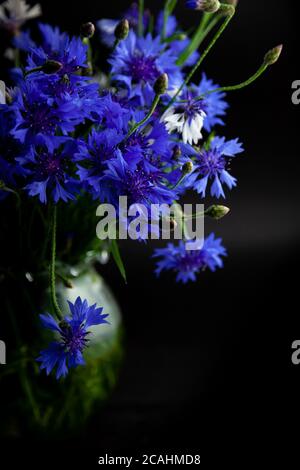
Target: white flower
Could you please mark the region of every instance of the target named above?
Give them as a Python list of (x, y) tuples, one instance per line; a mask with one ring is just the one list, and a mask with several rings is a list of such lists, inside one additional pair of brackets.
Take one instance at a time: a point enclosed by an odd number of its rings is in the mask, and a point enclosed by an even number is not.
[(28, 20), (38, 17), (42, 14), (41, 6), (38, 4), (32, 7), (23, 0), (7, 0), (2, 4), (0, 6), (0, 25), (6, 29), (10, 31), (15, 32)]
[(182, 134), (182, 138), (184, 143), (189, 143), (190, 145), (197, 144), (202, 138), (202, 130), (206, 113), (198, 106), (191, 105), (190, 103), (187, 104), (183, 103), (182, 105), (178, 105), (172, 106), (168, 109), (166, 111), (161, 118), (161, 122), (164, 122), (169, 133), (176, 132)]

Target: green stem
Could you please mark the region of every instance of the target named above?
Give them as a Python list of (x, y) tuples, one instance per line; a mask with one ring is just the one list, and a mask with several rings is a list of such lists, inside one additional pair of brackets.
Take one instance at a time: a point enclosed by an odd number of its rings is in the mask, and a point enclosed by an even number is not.
[(255, 74), (245, 81), (233, 86), (226, 86), (214, 89), (209, 91), (202, 95), (195, 98), (196, 100), (200, 100), (204, 98), (204, 97), (213, 93), (219, 92), (223, 92), (239, 90), (244, 88), (250, 85), (260, 77), (266, 70), (269, 66), (268, 64), (263, 63)]
[(88, 66), (88, 71), (90, 75), (93, 75), (93, 52), (91, 42), (89, 38), (83, 38), (82, 40), (83, 44), (87, 46), (87, 50)]
[(36, 67), (32, 69), (25, 71), (24, 76), (25, 74), (25, 78), (26, 77), (31, 74), (36, 72), (43, 71), (43, 66), (38, 66), (40, 67)]
[(208, 54), (222, 34), (225, 30), (232, 19), (235, 13), (235, 8), (231, 5), (221, 4), (222, 9), (226, 8), (228, 12), (228, 15), (226, 15), (226, 18), (219, 29), (216, 33), (212, 40), (207, 47), (196, 64), (178, 90), (166, 108), (167, 110), (175, 102), (177, 97), (181, 92), (185, 86), (189, 84), (190, 81), (198, 69), (202, 64)]
[(51, 299), (53, 307), (58, 319), (62, 319), (63, 315), (57, 301), (56, 292), (56, 278), (55, 274), (56, 274), (55, 268), (56, 258), (56, 242), (57, 220), (57, 207), (55, 204), (53, 208), (52, 231), (52, 237), (51, 252), (50, 275), (50, 283)]
[(175, 8), (177, 1), (178, 0), (167, 0), (165, 4), (164, 10), (163, 21), (163, 26), (161, 34), (161, 38), (162, 42), (165, 40), (166, 36), (166, 29), (169, 16), (170, 16)]
[(144, 0), (139, 0), (138, 5), (139, 3), (139, 9), (138, 26), (138, 34), (141, 38), (143, 36), (144, 30)]
[(214, 15), (206, 13), (203, 16), (198, 28), (195, 33), (191, 41), (188, 45), (183, 51), (179, 57), (177, 61), (177, 65), (180, 66), (184, 65), (187, 60), (199, 47), (205, 38), (217, 23), (220, 19), (222, 17), (218, 14)]
[(151, 108), (147, 115), (146, 115), (144, 119), (134, 125), (130, 131), (128, 133), (124, 140), (127, 140), (137, 129), (143, 125), (150, 119), (154, 112), (159, 102), (161, 94), (157, 94), (154, 99), (152, 103)]

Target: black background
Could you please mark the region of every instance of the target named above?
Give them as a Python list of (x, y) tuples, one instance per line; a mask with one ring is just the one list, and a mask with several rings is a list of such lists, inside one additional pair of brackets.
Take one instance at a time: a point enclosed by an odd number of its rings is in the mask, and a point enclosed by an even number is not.
[[(124, 285), (112, 263), (103, 268), (103, 273), (116, 295), (123, 311), (126, 333), (126, 355), (118, 386), (100, 416), (95, 416), (88, 433), (75, 442), (29, 443), (26, 451), (19, 455), (20, 459), (43, 463), (51, 457), (57, 459), (57, 452), (69, 462), (81, 460), (91, 469), (99, 456), (108, 453), (121, 455), (140, 454), (149, 450), (167, 452), (200, 452), (204, 468), (212, 467), (214, 463), (243, 468), (250, 462), (268, 468), (281, 457), (287, 469), (287, 460), (296, 457), (300, 367), (291, 364), (291, 343), (300, 337), (298, 273), (300, 218), (298, 127), (300, 108), (291, 103), (291, 82), (300, 78), (296, 71), (298, 56), (297, 46), (295, 1), (263, 0), (240, 0), (237, 16), (205, 63), (205, 73), (223, 85), (242, 81), (255, 71), (267, 49), (284, 42), (284, 51), (280, 60), (265, 76), (248, 89), (229, 95), (230, 107), (223, 132), (230, 138), (240, 136), (247, 151), (233, 163), (233, 174), (238, 177), (239, 185), (229, 196), (226, 202), (231, 208), (231, 214), (220, 222), (210, 222), (205, 229), (222, 236), (229, 253), (224, 270), (202, 275), (197, 283), (186, 286), (177, 285), (170, 274), (157, 280), (153, 274), (152, 247), (124, 242), (121, 247), (128, 274), (128, 285)], [(87, 1), (74, 3), (64, 0), (42, 1), (45, 20), (75, 33), (83, 21), (114, 17), (127, 7), (127, 1)], [(179, 1), (178, 15), (184, 26), (195, 25), (195, 13), (183, 9), (183, 1)], [(163, 1), (146, 2), (155, 12)]]

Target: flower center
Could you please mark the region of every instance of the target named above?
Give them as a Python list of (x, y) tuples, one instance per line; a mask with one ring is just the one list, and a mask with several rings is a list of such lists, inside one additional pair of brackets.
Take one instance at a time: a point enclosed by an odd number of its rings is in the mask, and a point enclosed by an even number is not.
[(218, 151), (214, 149), (215, 150), (205, 151), (199, 155), (199, 170), (201, 175), (205, 176), (209, 175), (214, 176), (220, 172), (225, 168), (226, 164), (226, 160)]
[(141, 81), (152, 81), (156, 79), (159, 75), (155, 62), (155, 57), (146, 57), (142, 55), (135, 55), (131, 60), (129, 64), (129, 71), (132, 77), (134, 83), (138, 83)]
[(197, 115), (203, 116), (203, 118), (207, 111), (207, 106), (204, 100), (200, 100), (196, 101), (193, 98), (189, 97), (188, 98), (186, 103), (182, 103), (175, 107), (175, 113), (182, 114), (184, 114), (186, 120), (194, 118)]
[(195, 271), (199, 270), (199, 268), (204, 268), (205, 266), (205, 261), (202, 250), (196, 250), (198, 251), (194, 251), (186, 252), (185, 256), (180, 256), (178, 260), (178, 265), (177, 269), (179, 272), (182, 271), (184, 272)]
[(42, 179), (50, 177), (56, 177), (59, 179), (63, 179), (66, 168), (66, 164), (65, 160), (56, 154), (50, 154), (46, 152), (43, 152), (38, 155), (37, 160), (39, 168), (38, 171), (39, 175)]
[(79, 351), (82, 352), (88, 341), (86, 337), (89, 334), (82, 328), (81, 324), (75, 327), (71, 327), (69, 324), (62, 322), (63, 324), (60, 325), (62, 333), (61, 334), (64, 346), (69, 353), (75, 353)]
[(147, 199), (150, 192), (153, 186), (153, 179), (150, 174), (146, 174), (142, 169), (136, 169), (135, 172), (126, 171), (126, 177), (125, 188), (126, 192), (129, 196), (129, 200), (130, 204), (141, 202)]
[(50, 133), (54, 133), (57, 123), (51, 114), (49, 106), (42, 102), (40, 103), (35, 103), (29, 106), (27, 112), (26, 110), (23, 116), (27, 122), (29, 127), (33, 133), (45, 132)]

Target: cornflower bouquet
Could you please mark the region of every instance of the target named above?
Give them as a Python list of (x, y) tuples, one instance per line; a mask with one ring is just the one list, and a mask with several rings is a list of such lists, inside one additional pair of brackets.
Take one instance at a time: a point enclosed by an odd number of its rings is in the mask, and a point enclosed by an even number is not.
[[(238, 182), (229, 169), (230, 162), (243, 151), (243, 145), (236, 136), (223, 137), (223, 127), (227, 108), (226, 93), (248, 86), (277, 61), (281, 52), (281, 45), (267, 53), (257, 72), (244, 82), (233, 86), (219, 86), (205, 74), (202, 67), (206, 57), (234, 16), (237, 1), (199, 0), (181, 1), (199, 17), (191, 38), (180, 27), (174, 15), (178, 0), (167, 0), (158, 16), (154, 17), (141, 0), (131, 6), (116, 19), (102, 19), (96, 23), (82, 24), (77, 38), (43, 22), (38, 24), (34, 35), (23, 27), (26, 21), (41, 16), (40, 6), (29, 7), (23, 0), (8, 0), (0, 5), (0, 26), (9, 33), (11, 40), (5, 56), (15, 64), (10, 67), (7, 83), (1, 82), (0, 99), (0, 173), (1, 245), (6, 247), (1, 262), (1, 282), (6, 290), (5, 301), (19, 347), (14, 360), (36, 421), (46, 425), (54, 411), (44, 404), (41, 412), (32, 379), (55, 385), (55, 379), (42, 377), (38, 369), (54, 374), (56, 379), (67, 378), (56, 383), (61, 401), (65, 389), (72, 387), (73, 397), (86, 376), (70, 370), (85, 365), (94, 382), (84, 413), (91, 409), (101, 385), (95, 378), (101, 372), (88, 366), (91, 358), (85, 359), (95, 327), (110, 329), (110, 312), (80, 296), (62, 306), (57, 293), (58, 282), (67, 289), (72, 287), (73, 266), (86, 260), (104, 260), (110, 252), (122, 275), (126, 276), (116, 237), (96, 237), (96, 209), (102, 203), (112, 205), (120, 217), (119, 199), (126, 196), (129, 204), (137, 209), (171, 205), (181, 200), (187, 191), (195, 191), (201, 203), (209, 193), (217, 202), (201, 215), (218, 219), (226, 215), (230, 209), (218, 203)], [(226, 252), (221, 239), (212, 234), (200, 242), (197, 250), (187, 250), (186, 238), (154, 251), (157, 276), (165, 269), (175, 272), (177, 282), (195, 281), (197, 274), (207, 268), (213, 271), (222, 267)], [(48, 346), (42, 346), (46, 337), (39, 327), (40, 300), (48, 284), (49, 303), (45, 312), (40, 315), (40, 323), (52, 336)], [(101, 71), (97, 59), (104, 45), (108, 52), (107, 66)], [(41, 348), (29, 353), (28, 341), (33, 328), (35, 332), (34, 347)], [(18, 286), (18, 300), (12, 295), (11, 285)], [(146, 241), (141, 229), (135, 238)], [(157, 221), (165, 217), (163, 212), (157, 211)], [(168, 220), (175, 226), (174, 218)], [(47, 273), (50, 267), (50, 283)]]

